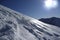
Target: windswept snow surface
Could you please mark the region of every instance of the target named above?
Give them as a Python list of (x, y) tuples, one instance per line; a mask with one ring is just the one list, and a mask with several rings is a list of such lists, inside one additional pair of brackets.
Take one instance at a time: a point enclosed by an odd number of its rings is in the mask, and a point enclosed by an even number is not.
[(1, 5), (0, 6), (0, 40), (60, 40), (60, 28), (53, 25), (50, 25), (37, 20), (33, 18), (27, 16), (15, 11)]

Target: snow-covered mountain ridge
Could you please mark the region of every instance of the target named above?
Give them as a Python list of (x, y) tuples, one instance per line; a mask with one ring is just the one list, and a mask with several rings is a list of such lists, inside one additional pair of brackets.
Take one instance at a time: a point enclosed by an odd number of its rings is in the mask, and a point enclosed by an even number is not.
[(41, 21), (52, 25), (56, 25), (56, 26), (60, 27), (60, 18), (56, 17), (53, 17), (49, 18), (44, 18), (38, 19)]
[(24, 15), (20, 13), (10, 9), (4, 6), (0, 5), (0, 40), (60, 40), (60, 28), (53, 25), (47, 24), (37, 20), (28, 16)]

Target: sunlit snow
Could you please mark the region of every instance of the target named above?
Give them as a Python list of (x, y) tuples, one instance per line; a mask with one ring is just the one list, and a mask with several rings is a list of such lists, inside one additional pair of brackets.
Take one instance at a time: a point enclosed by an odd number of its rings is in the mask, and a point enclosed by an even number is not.
[(0, 6), (0, 40), (60, 40), (60, 28), (56, 26), (48, 24), (42, 22), (37, 20), (37, 19), (32, 18), (28, 16), (24, 15), (20, 13), (10, 9), (1, 5)]

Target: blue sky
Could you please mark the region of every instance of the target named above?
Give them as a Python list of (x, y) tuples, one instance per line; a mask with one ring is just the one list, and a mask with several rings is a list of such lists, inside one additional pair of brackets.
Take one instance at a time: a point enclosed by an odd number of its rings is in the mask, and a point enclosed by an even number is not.
[(4, 5), (12, 9), (22, 13), (23, 14), (30, 16), (34, 18), (38, 18), (37, 19), (41, 18), (54, 17), (60, 17), (60, 2), (59, 4), (60, 1), (58, 0), (58, 6), (59, 7), (55, 8), (49, 10), (45, 9), (43, 5), (44, 5), (43, 2), (44, 4), (44, 0), (0, 0), (0, 4)]

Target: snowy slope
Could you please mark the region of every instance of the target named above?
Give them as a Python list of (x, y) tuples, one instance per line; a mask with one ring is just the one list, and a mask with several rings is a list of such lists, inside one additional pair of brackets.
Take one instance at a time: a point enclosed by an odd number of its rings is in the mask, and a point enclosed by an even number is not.
[(60, 28), (53, 25), (50, 25), (37, 20), (33, 18), (27, 16), (15, 11), (1, 5), (0, 6), (0, 40), (60, 40)]

